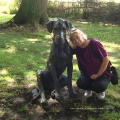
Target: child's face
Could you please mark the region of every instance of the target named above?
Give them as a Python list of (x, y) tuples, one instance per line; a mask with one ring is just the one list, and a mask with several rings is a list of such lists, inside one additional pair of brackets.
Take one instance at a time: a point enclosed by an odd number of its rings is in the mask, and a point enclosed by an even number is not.
[(70, 36), (71, 42), (76, 46), (81, 46), (84, 42), (85, 41), (80, 33), (72, 33)]

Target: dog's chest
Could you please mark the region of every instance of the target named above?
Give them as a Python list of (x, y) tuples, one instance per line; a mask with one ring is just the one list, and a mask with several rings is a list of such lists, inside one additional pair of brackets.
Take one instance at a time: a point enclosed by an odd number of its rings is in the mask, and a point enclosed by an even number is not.
[(70, 59), (66, 58), (58, 57), (56, 59), (56, 66), (60, 67), (65, 66), (67, 66), (68, 60)]
[(62, 74), (65, 70), (68, 65), (69, 61), (70, 63), (70, 58), (56, 58), (56, 62), (55, 67), (56, 71), (58, 74)]
[(72, 56), (70, 52), (69, 46), (67, 45), (63, 47), (62, 48), (62, 49), (58, 47), (56, 47), (53, 43), (52, 46), (53, 44), (49, 58), (49, 60), (51, 63), (51, 65), (53, 65), (58, 75), (62, 74), (68, 65), (68, 64), (72, 62)]

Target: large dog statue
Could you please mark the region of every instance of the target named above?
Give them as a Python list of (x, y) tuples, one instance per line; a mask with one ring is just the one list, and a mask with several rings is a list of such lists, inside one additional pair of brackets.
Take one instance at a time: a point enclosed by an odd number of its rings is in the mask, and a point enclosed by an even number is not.
[[(57, 19), (56, 22), (54, 19), (54, 21), (52, 20), (47, 22), (47, 28), (50, 33), (54, 32), (53, 33), (53, 41), (52, 41), (50, 54), (47, 62), (47, 66), (41, 71), (42, 70), (38, 70), (37, 75), (37, 85), (36, 90), (38, 93), (35, 92), (35, 88), (33, 91), (33, 101), (38, 100), (36, 99), (40, 98), (40, 103), (43, 104), (48, 104), (47, 100), (50, 96), (52, 91), (55, 90), (55, 99), (59, 101), (60, 101), (64, 98), (63, 97), (60, 92), (60, 88), (65, 86), (69, 87), (68, 88), (69, 97), (74, 98), (72, 97), (77, 97), (77, 95), (74, 91), (73, 93), (72, 84), (72, 72), (73, 68), (72, 59), (72, 54), (71, 56), (69, 45), (66, 38), (66, 30), (70, 31), (72, 25), (71, 24), (71, 23), (65, 20), (61, 19)], [(62, 74), (67, 67), (67, 76), (63, 75)]]

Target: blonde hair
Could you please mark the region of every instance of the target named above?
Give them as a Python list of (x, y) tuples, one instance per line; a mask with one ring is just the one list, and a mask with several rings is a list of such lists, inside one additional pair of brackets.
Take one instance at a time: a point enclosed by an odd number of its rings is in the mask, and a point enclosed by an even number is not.
[(69, 40), (71, 41), (69, 41), (72, 48), (75, 49), (76, 48), (74, 44), (72, 42), (71, 36), (73, 33), (77, 33), (81, 35), (83, 38), (83, 39), (87, 39), (87, 36), (83, 31), (76, 28), (72, 28), (70, 32), (69, 33)]
[(69, 38), (71, 42), (71, 39), (70, 38), (73, 33), (77, 33), (81, 35), (83, 35), (81, 36), (85, 39), (87, 39), (87, 35), (81, 30), (76, 28), (72, 28), (69, 34)]

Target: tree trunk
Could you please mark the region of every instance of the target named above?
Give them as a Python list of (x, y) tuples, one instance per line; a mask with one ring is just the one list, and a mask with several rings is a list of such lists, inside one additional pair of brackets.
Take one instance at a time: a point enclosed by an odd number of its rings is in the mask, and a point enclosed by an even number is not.
[(20, 7), (20, 9), (19, 9), (17, 14), (13, 17), (12, 22), (19, 25), (24, 24), (30, 24), (34, 26), (36, 26), (40, 23), (41, 24), (45, 24), (48, 19), (47, 12), (47, 0), (22, 0)]

